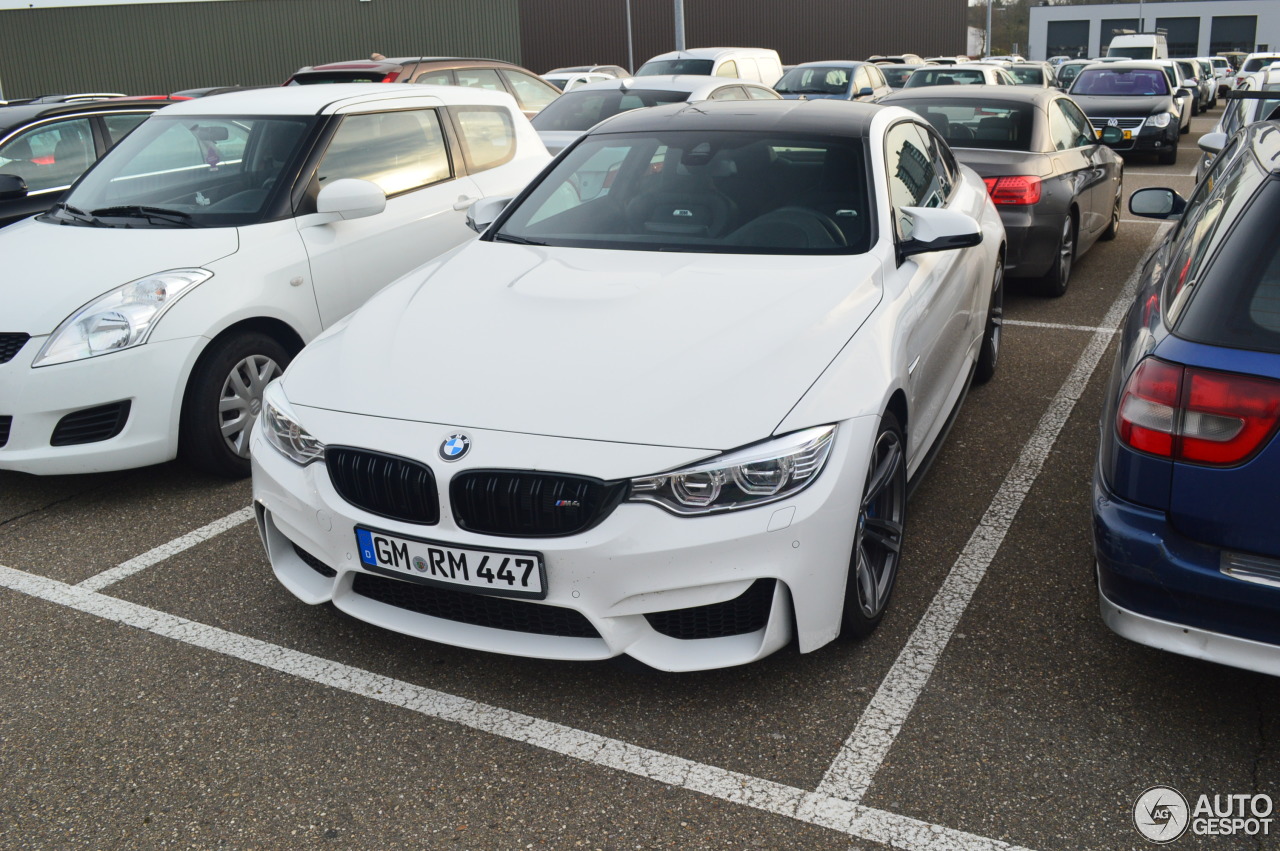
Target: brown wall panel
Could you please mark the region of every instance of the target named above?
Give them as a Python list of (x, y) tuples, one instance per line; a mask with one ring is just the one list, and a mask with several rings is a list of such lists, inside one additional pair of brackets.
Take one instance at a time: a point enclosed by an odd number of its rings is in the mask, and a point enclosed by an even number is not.
[(375, 50), (386, 55), (472, 55), (519, 61), (520, 52), (517, 0), (370, 0), (228, 0), (224, 2), (164, 3), (8, 10), (0, 12), (0, 83), (6, 96), (13, 98), (53, 92), (118, 91), (133, 94), (164, 93), (190, 87), (281, 83), (297, 68), (311, 64), (366, 57)]
[[(909, 51), (927, 55), (954, 55), (966, 51), (967, 0), (810, 0), (802, 5), (782, 0), (684, 0), (687, 47), (716, 46), (771, 47), (779, 51), (785, 64), (825, 59), (861, 59), (875, 53), (891, 54)], [(522, 61), (539, 73), (555, 66), (600, 63), (627, 65), (625, 0), (519, 0)], [(673, 4), (670, 0), (631, 0), (636, 66), (654, 55), (674, 48)]]

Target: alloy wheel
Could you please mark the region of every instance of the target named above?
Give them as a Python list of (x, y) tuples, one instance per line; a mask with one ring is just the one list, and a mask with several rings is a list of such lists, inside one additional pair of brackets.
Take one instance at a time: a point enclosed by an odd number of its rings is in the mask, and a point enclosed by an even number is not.
[(896, 576), (903, 536), (906, 494), (904, 468), (905, 458), (901, 437), (895, 430), (884, 430), (877, 438), (872, 454), (869, 473), (858, 516), (854, 579), (856, 584), (857, 602), (863, 616), (868, 619), (877, 619), (884, 611)]

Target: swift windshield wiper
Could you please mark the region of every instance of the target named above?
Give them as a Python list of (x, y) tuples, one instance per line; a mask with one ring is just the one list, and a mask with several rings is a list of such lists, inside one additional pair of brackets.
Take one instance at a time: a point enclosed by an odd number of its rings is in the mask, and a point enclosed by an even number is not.
[(529, 239), (523, 237), (515, 236), (503, 233), (498, 233), (494, 235), (493, 240), (512, 243), (516, 244), (538, 246), (546, 246), (545, 242)]
[(73, 222), (96, 227), (110, 227), (110, 226), (91, 215), (76, 207), (63, 202), (58, 202), (53, 206), (52, 210), (64, 213), (66, 217), (63, 224)]
[(144, 218), (152, 222), (161, 222), (186, 227), (193, 227), (194, 223), (190, 214), (180, 211), (144, 205), (125, 205), (102, 208), (92, 211), (91, 215), (128, 218)]

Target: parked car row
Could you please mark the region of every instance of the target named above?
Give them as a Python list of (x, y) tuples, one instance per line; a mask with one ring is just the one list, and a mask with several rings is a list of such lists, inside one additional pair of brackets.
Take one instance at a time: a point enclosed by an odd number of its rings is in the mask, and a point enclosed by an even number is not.
[[(276, 578), (297, 597), (409, 635), (485, 650), (554, 659), (631, 658), (670, 671), (748, 664), (795, 640), (803, 653), (875, 629), (890, 604), (904, 534), (907, 485), (924, 472), (969, 384), (991, 380), (999, 362), (1006, 274), (1051, 297), (1065, 293), (1075, 259), (1119, 230), (1124, 151), (1174, 152), (1188, 107), (1174, 64), (1156, 60), (1089, 64), (1063, 94), (1034, 63), (922, 63), (899, 93), (890, 93), (883, 62), (808, 62), (772, 79), (767, 52), (719, 49), (656, 57), (635, 75), (581, 82), (545, 101), (530, 124), (515, 71), (452, 60), (377, 59), (303, 69), (287, 86), (154, 106), (138, 117), (124, 101), (82, 115), (97, 163), (43, 214), (0, 231), (18, 280), (57, 279), (58, 288), (6, 290), (7, 322), (0, 344), (0, 469), (47, 473), (121, 469), (181, 456), (200, 469), (237, 477), (252, 471), (255, 514)], [(1273, 479), (1264, 451), (1280, 420), (1280, 373), (1256, 357), (1237, 364), (1213, 348), (1270, 352), (1271, 254), (1219, 250), (1244, 224), (1269, 221), (1275, 137), (1250, 126), (1222, 150), (1189, 203), (1164, 190), (1135, 193), (1135, 214), (1184, 218), (1146, 267), (1151, 290), (1132, 315), (1105, 414), (1096, 521), (1103, 614), (1122, 635), (1184, 652), (1193, 626), (1223, 662), (1267, 669), (1269, 605), (1237, 583), (1280, 587), (1280, 548), (1255, 529), (1223, 532), (1225, 519), (1250, 518), (1238, 495)], [(24, 181), (17, 168), (69, 164), (58, 137), (0, 138), (0, 195)], [(1154, 568), (1127, 535), (1151, 550), (1153, 535), (1194, 540), (1185, 561)], [(548, 367), (546, 340), (574, 340), (572, 368)], [(1215, 611), (1245, 597), (1259, 610), (1225, 627)], [(1221, 506), (1187, 506), (1213, 484), (1235, 491)], [(34, 105), (48, 134), (73, 106)], [(484, 335), (487, 357), (446, 367)], [(325, 75), (382, 73), (373, 85), (325, 80)], [(1224, 547), (1215, 576), (1206, 578), (1205, 547)]]

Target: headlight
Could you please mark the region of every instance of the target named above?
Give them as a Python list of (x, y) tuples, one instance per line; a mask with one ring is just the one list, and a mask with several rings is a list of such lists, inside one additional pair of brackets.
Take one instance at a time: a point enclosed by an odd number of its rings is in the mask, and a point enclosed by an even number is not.
[(52, 333), (34, 360), (33, 367), (63, 363), (115, 352), (145, 343), (156, 322), (175, 301), (188, 291), (212, 276), (212, 272), (202, 269), (177, 269), (135, 280), (111, 291), (72, 314)]
[(292, 461), (303, 466), (324, 458), (324, 444), (312, 436), (298, 423), (298, 419), (289, 406), (279, 379), (268, 384), (263, 393), (263, 409), (257, 425), (267, 442)]
[(801, 491), (815, 480), (822, 470), (830, 453), (836, 425), (808, 429), (746, 448), (694, 466), (661, 475), (632, 480), (629, 501), (653, 503), (679, 515), (701, 515), (752, 507), (783, 499)]
[(1168, 126), (1171, 120), (1171, 114), (1166, 112), (1154, 115), (1150, 117), (1149, 122), (1152, 126), (1159, 128), (1163, 128)]

